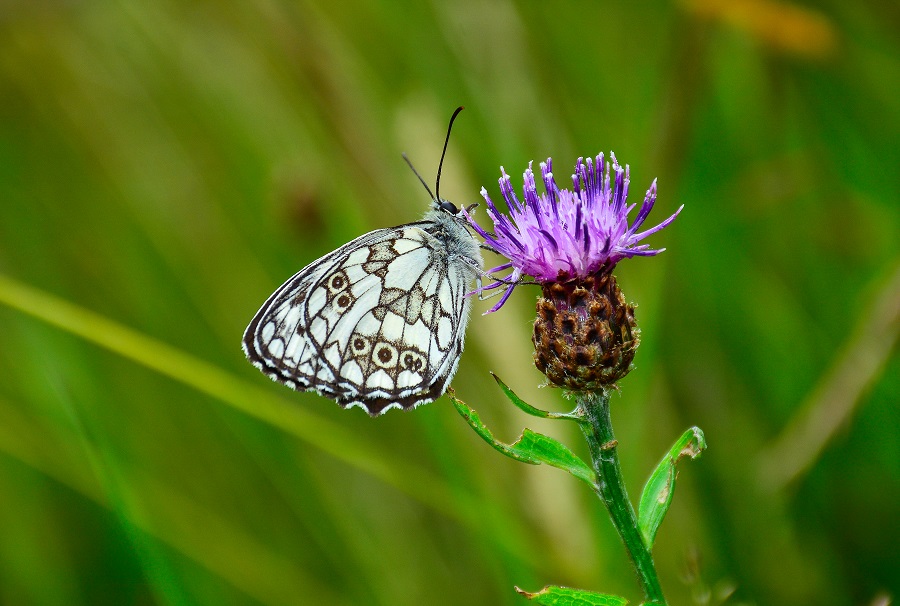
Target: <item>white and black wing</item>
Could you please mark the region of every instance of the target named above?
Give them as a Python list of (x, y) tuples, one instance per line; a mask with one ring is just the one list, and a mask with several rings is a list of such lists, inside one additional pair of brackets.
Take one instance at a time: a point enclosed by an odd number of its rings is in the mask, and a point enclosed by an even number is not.
[(297, 390), (313, 390), (336, 401), (343, 407), (360, 406), (373, 416), (392, 408), (410, 408), (433, 401), (444, 392), (456, 370), (463, 345), (470, 304), (465, 292), (476, 273), (472, 259), (449, 251), (445, 241), (431, 233), (436, 223), (424, 221), (404, 226), (370, 232), (305, 267), (274, 292), (254, 317), (243, 336), (243, 347), (248, 359), (268, 376)]

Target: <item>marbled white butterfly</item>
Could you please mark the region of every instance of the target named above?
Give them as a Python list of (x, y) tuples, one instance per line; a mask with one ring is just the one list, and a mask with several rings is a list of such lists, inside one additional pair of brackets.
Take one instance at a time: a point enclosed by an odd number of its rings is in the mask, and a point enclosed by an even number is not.
[[(344, 408), (359, 406), (375, 417), (392, 408), (408, 409), (431, 402), (443, 394), (456, 371), (462, 351), (471, 302), (466, 294), (473, 279), (481, 275), (483, 264), (477, 240), (469, 233), (463, 213), (452, 203), (439, 197), (440, 166), (436, 178), (436, 196), (422, 180), (432, 199), (432, 207), (419, 222), (369, 232), (317, 260), (295, 274), (269, 297), (245, 330), (242, 347), (249, 361), (272, 379), (300, 391), (313, 391), (333, 399)], [(451, 127), (460, 107), (449, 121)]]

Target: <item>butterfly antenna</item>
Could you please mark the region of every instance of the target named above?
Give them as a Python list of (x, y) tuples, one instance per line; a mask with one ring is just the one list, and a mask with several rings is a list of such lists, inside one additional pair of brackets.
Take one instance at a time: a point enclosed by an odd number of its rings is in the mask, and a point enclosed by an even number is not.
[(442, 166), (449, 141), (449, 139), (453, 124), (457, 116), (464, 108), (463, 106), (459, 106), (452, 115), (450, 120), (441, 158), (438, 169), (436, 179), (436, 191), (437, 197), (435, 198), (438, 202), (440, 201), (439, 194), (439, 188)]
[(438, 201), (437, 200), (427, 184), (421, 176), (417, 171), (407, 156), (404, 151), (401, 155), (413, 172), (417, 177), (425, 188), (432, 200)]

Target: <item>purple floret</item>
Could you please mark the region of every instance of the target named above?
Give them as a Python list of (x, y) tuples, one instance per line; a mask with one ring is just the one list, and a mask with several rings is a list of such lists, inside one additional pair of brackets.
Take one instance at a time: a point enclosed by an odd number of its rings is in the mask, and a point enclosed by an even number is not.
[[(655, 255), (666, 249), (651, 249), (640, 241), (670, 224), (680, 212), (683, 206), (667, 219), (653, 228), (638, 232), (656, 201), (657, 187), (654, 179), (632, 224), (628, 226), (628, 215), (637, 205), (626, 206), (629, 183), (629, 168), (619, 166), (614, 154), (610, 153), (611, 163), (606, 162), (602, 152), (595, 160), (579, 158), (576, 164), (572, 190), (560, 190), (553, 177), (551, 158), (539, 165), (545, 192), (538, 194), (531, 162), (524, 174), (524, 203), (517, 198), (509, 177), (501, 166), (500, 191), (509, 210), (509, 217), (498, 210), (483, 187), (481, 193), (487, 204), (487, 211), (494, 224), (494, 234), (487, 233), (467, 214), (470, 224), (484, 239), (486, 244), (509, 259), (508, 263), (492, 269), (488, 273), (512, 269), (508, 275), (478, 290), (482, 292), (502, 288), (506, 289), (498, 303), (486, 313), (494, 312), (503, 305), (523, 276), (531, 276), (539, 283), (558, 282), (582, 278), (611, 270), (623, 258)], [(611, 170), (616, 174), (611, 182)]]

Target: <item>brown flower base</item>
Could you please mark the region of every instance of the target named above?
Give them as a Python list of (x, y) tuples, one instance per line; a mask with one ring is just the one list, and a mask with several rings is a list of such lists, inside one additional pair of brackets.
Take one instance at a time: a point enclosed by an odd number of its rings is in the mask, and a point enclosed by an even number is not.
[(535, 366), (555, 385), (577, 391), (596, 390), (611, 386), (630, 371), (640, 335), (634, 316), (634, 306), (627, 303), (612, 274), (601, 274), (576, 281), (548, 283), (542, 286), (542, 296), (537, 302), (533, 336)]

